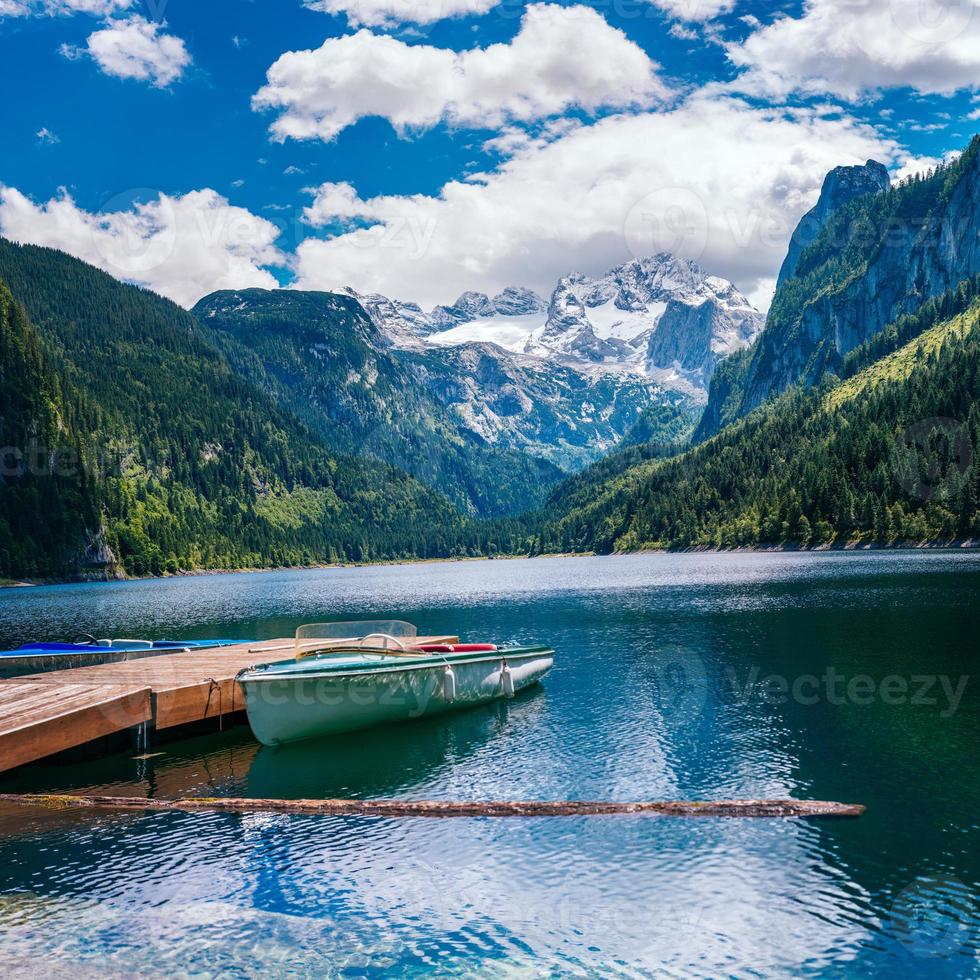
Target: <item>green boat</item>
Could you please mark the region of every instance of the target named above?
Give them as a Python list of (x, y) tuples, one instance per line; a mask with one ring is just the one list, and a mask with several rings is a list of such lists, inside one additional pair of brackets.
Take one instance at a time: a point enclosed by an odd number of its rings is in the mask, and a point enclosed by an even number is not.
[(250, 667), (238, 674), (252, 731), (261, 743), (272, 746), (369, 728), (386, 723), (405, 721), (513, 696), (541, 681), (553, 667), (554, 651), (546, 646), (499, 647), (490, 643), (460, 644), (458, 636), (418, 636), (415, 625), (398, 621), (315, 624), (297, 630), (295, 656), (290, 660)]

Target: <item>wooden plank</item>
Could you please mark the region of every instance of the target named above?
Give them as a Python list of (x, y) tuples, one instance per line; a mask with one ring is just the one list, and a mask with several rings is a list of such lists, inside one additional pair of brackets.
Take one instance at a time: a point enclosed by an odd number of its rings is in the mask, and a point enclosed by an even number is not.
[(161, 730), (210, 718), (218, 718), (244, 709), (244, 698), (241, 689), (232, 677), (221, 680), (212, 679), (199, 683), (184, 685), (167, 690), (157, 691), (156, 699), (155, 727)]
[(152, 717), (150, 688), (136, 689), (122, 685), (64, 685), (56, 689), (31, 683), (8, 681), (0, 685), (0, 771), (5, 771), (149, 721)]

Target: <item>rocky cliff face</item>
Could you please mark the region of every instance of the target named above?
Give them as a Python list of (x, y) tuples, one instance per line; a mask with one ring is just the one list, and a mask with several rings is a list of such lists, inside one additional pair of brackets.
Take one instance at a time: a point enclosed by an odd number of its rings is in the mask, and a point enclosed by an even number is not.
[(418, 381), (451, 412), (462, 429), (489, 446), (512, 448), (551, 462), (566, 471), (574, 471), (597, 459), (619, 444), (649, 405), (660, 404), (685, 412), (685, 399), (666, 392), (648, 380), (635, 375), (621, 376), (604, 372), (589, 373), (549, 363), (539, 358), (508, 352), (494, 344), (477, 342), (450, 347), (432, 348), (422, 356), (405, 353)]
[(794, 276), (803, 252), (816, 241), (831, 215), (844, 205), (859, 197), (883, 191), (890, 187), (890, 177), (886, 167), (877, 161), (870, 160), (863, 166), (838, 167), (826, 175), (817, 204), (802, 218), (791, 239), (786, 257), (780, 270), (776, 288)]
[[(786, 266), (795, 272), (777, 290), (768, 322), (739, 378), (728, 378), (712, 392), (700, 435), (710, 435), (718, 424), (744, 415), (795, 383), (817, 384), (826, 372), (838, 370), (845, 356), (903, 314), (916, 310), (923, 302), (955, 288), (962, 280), (980, 273), (980, 138), (976, 138), (959, 160), (932, 175), (875, 193), (867, 192), (834, 209), (826, 202), (823, 226), (812, 247)], [(877, 183), (881, 173), (875, 168), (855, 183)]]

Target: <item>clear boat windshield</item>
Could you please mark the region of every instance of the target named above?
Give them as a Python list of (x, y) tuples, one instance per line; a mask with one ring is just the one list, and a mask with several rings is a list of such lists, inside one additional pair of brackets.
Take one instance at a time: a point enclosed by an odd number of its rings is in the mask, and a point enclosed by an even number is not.
[(297, 657), (308, 655), (313, 651), (324, 650), (334, 647), (363, 647), (375, 650), (401, 650), (411, 645), (417, 636), (417, 628), (412, 624), (402, 621), (389, 621), (379, 620), (308, 624), (296, 629), (295, 648)]

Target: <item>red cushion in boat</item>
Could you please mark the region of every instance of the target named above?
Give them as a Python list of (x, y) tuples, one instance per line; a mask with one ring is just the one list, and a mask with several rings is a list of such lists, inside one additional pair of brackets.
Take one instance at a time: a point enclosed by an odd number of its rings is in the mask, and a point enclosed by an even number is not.
[(496, 652), (497, 646), (493, 644), (458, 644), (454, 645), (444, 644), (429, 644), (416, 647), (417, 650), (428, 653), (458, 653), (481, 652)]

